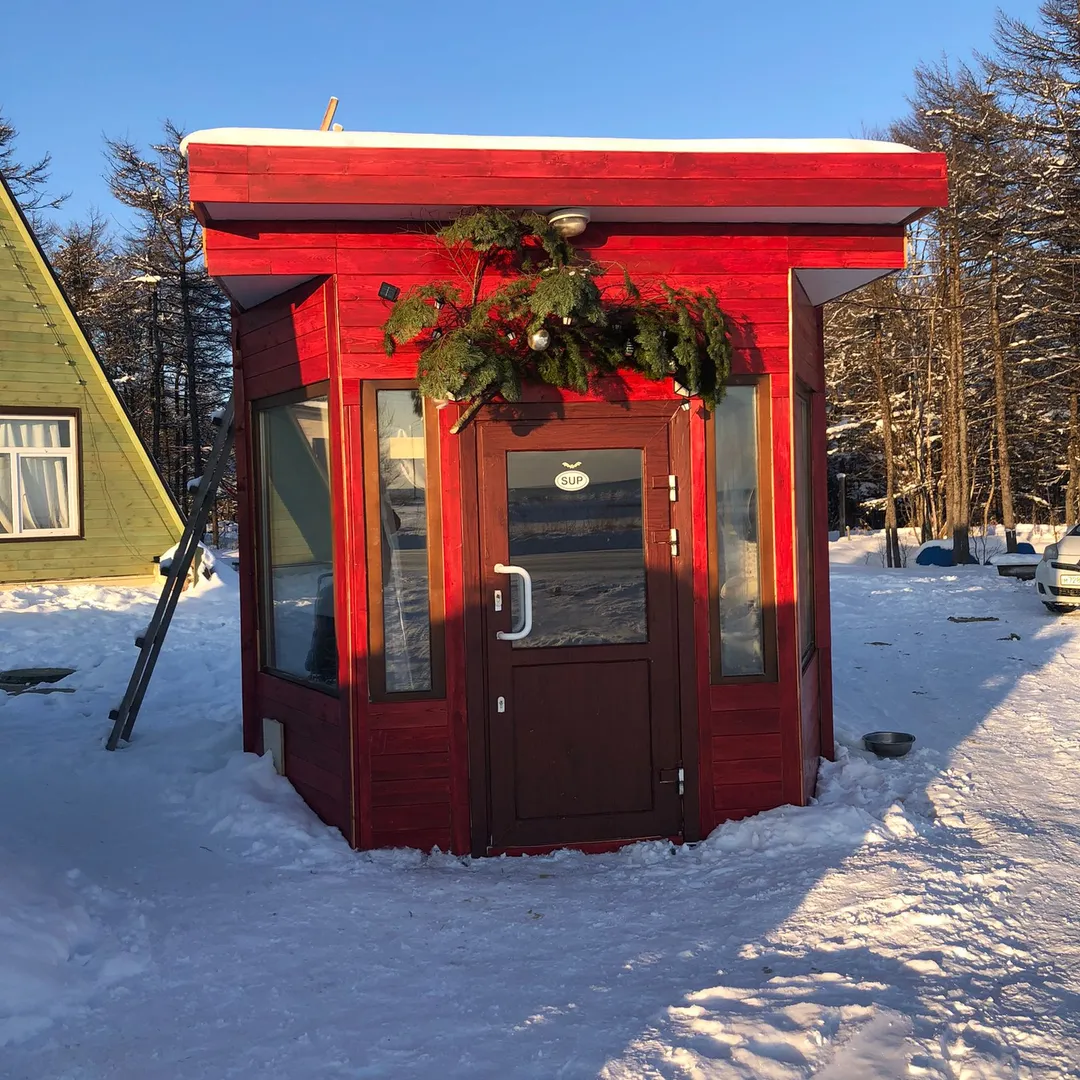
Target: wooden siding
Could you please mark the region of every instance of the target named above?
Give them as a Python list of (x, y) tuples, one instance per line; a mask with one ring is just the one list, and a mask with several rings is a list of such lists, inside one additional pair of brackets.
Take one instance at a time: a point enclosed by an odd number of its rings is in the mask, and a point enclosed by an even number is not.
[(191, 143), (188, 149), (191, 197), (196, 203), (278, 205), (466, 206), (717, 207), (893, 207), (906, 209), (945, 204), (947, 189), (944, 155), (923, 153), (757, 153), (633, 152), (330, 147), (238, 146)]
[(811, 305), (797, 278), (793, 273), (791, 288), (792, 366), (799, 380), (810, 390), (812, 451), (814, 584), (815, 588), (815, 649), (799, 678), (799, 704), (802, 795), (804, 801), (814, 795), (820, 757), (833, 758), (831, 630), (828, 543), (827, 448), (825, 405), (825, 384), (822, 311)]
[[(268, 396), (329, 377), (341, 404), (330, 409), (342, 455), (333, 470), (333, 506), (353, 534), (335, 541), (338, 566), (349, 565), (347, 601), (338, 589), (338, 627), (349, 671), (343, 675), (342, 717), (351, 703), (351, 747), (342, 721), (340, 780), (352, 769), (352, 818), (343, 792), (332, 810), (324, 790), (313, 803), (328, 822), (353, 824), (352, 841), (362, 848), (407, 845), (466, 853), (470, 848), (470, 781), (484, 783), (482, 768), (468, 760), (467, 722), (484, 723), (483, 716), (466, 717), (466, 652), (463, 628), (468, 603), (465, 566), (476, 555), (468, 539), (471, 520), (461, 486), (451, 481), (473, 469), (469, 436), (448, 436), (456, 406), (440, 413), (446, 638), (446, 699), (371, 704), (367, 687), (364, 510), (359, 474), (360, 448), (371, 429), (360, 408), (360, 380), (414, 377), (416, 348), (385, 356), (381, 329), (391, 306), (376, 297), (382, 280), (402, 287), (449, 275), (429, 236), (395, 225), (241, 223), (207, 230), (208, 259), (214, 273), (332, 274), (340, 326), (335, 337), (315, 311), (328, 294), (329, 283), (317, 280), (239, 316), (241, 383), (248, 398)], [(690, 456), (692, 616), (680, 620), (681, 632), (694, 639), (682, 652), (692, 659), (697, 721), (696, 821), (687, 824), (687, 835), (705, 835), (719, 823), (786, 802), (803, 802), (809, 793), (808, 764), (814, 727), (824, 729), (831, 714), (824, 706), (810, 709), (810, 683), (802, 697), (795, 611), (794, 510), (791, 395), (794, 375), (820, 386), (820, 352), (804, 355), (820, 333), (819, 315), (802, 297), (793, 317), (791, 266), (880, 265), (882, 251), (895, 253), (903, 237), (899, 229), (752, 226), (591, 226), (582, 246), (618, 279), (624, 265), (637, 280), (714, 288), (733, 321), (736, 373), (761, 375), (772, 409), (772, 475), (778, 681), (711, 686), (709, 656), (708, 557), (704, 523), (704, 412), (691, 411)], [(631, 376), (600, 389), (606, 398), (670, 398), (671, 387)], [(820, 699), (826, 701), (827, 602), (819, 605)], [(596, 398), (533, 386), (526, 393), (534, 401)], [(263, 700), (254, 690), (248, 743), (255, 749)], [(254, 664), (253, 627), (245, 627), (246, 668)], [(340, 346), (335, 359), (319, 342), (329, 338)], [(306, 736), (286, 733), (286, 747)], [(310, 765), (327, 772), (325, 755)], [(252, 583), (245, 606), (255, 604)]]
[[(262, 753), (262, 719), (276, 719), (284, 728), (284, 774), (323, 821), (340, 829), (350, 842), (354, 842), (351, 709), (354, 694), (347, 612), (349, 583), (340, 574), (335, 580), (335, 619), (342, 655), (336, 696), (262, 670), (258, 618), (260, 603), (258, 568), (261, 552), (255, 459), (253, 412), (261, 398), (300, 389), (306, 383), (325, 382), (336, 359), (335, 299), (329, 282), (314, 282), (238, 315), (234, 327), (234, 386), (237, 408), (237, 474), (245, 750)], [(340, 473), (343, 467), (340, 448), (344, 433), (339, 392), (330, 393), (330, 441), (332, 472)], [(295, 553), (306, 547), (302, 538), (284, 533), (273, 537)], [(334, 545), (339, 556), (344, 537), (335, 529)]]
[(0, 185), (0, 413), (31, 409), (78, 410), (80, 434), (78, 461), (81, 493), (80, 537), (49, 540), (0, 539), (0, 584), (151, 576), (158, 572), (153, 560), (176, 542), (183, 527), (179, 515), (130, 423), (6, 187)]

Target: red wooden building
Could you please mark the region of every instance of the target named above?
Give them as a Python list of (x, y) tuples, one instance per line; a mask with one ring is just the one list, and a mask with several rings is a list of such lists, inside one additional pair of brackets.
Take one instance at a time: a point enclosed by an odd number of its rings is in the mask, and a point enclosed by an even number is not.
[[(318, 814), (360, 848), (412, 846), (481, 854), (574, 845), (594, 849), (645, 836), (697, 840), (722, 821), (813, 796), (818, 759), (833, 747), (821, 304), (905, 265), (905, 224), (947, 199), (944, 157), (863, 141), (653, 141), (463, 137), (218, 129), (187, 138), (192, 198), (205, 229), (208, 270), (234, 301), (246, 748), (266, 750)], [(583, 395), (532, 386), (521, 405), (489, 405), (458, 435), (449, 432), (461, 406), (421, 403), (412, 390), (417, 351), (385, 356), (382, 328), (391, 307), (379, 291), (447, 277), (446, 256), (423, 226), (473, 206), (587, 210), (588, 226), (576, 241), (594, 260), (629, 270), (636, 280), (714, 288), (733, 323), (734, 371), (725, 400), (712, 415), (672, 384), (625, 377)]]

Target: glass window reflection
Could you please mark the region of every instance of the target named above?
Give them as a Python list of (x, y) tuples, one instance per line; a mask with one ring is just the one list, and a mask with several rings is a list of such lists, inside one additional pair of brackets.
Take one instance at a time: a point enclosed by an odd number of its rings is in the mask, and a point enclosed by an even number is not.
[(337, 655), (333, 602), (332, 539), (328, 453), (328, 404), (326, 396), (267, 408), (259, 412), (261, 489), (262, 569), (269, 610), (264, 612), (264, 663), (269, 668), (327, 688), (337, 687)]
[(713, 416), (716, 490), (716, 558), (718, 562), (721, 672), (725, 676), (751, 676), (765, 673), (758, 481), (759, 470), (758, 449), (757, 388), (753, 386), (729, 386)]
[[(558, 451), (514, 451), (507, 454), (509, 561), (529, 571), (533, 580), (533, 633), (514, 644), (515, 648), (531, 648), (643, 642), (647, 640), (643, 517), (642, 450), (634, 449), (570, 450)], [(509, 580), (513, 626), (519, 624), (520, 582)]]
[(377, 391), (379, 491), (379, 526), (381, 550), (385, 684), (386, 693), (425, 692), (432, 688), (431, 633), (430, 625), (426, 469), (423, 406), (415, 390), (397, 389)]

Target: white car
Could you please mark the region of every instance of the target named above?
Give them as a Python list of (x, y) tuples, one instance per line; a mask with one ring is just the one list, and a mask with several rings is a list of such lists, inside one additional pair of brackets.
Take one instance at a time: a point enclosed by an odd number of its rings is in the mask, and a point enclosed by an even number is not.
[(1035, 578), (1040, 596), (1048, 610), (1057, 613), (1063, 613), (1080, 608), (1080, 524), (1070, 529), (1062, 539), (1046, 548), (1036, 570)]

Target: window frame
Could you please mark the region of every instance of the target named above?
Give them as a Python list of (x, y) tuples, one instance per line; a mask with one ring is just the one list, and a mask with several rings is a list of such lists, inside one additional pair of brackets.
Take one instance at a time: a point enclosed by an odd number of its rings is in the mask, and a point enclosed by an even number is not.
[[(327, 429), (328, 448), (333, 435), (330, 382), (323, 381), (249, 402), (252, 421), (251, 459), (252, 465), (254, 498), (253, 561), (256, 569), (258, 670), (272, 677), (333, 697), (341, 697), (340, 683), (333, 686), (286, 671), (269, 663), (269, 657), (273, 655), (274, 635), (272, 577), (269, 560), (273, 555), (269, 539), (267, 512), (269, 504), (269, 472), (265, 465), (268, 460), (266, 449), (266, 430), (261, 415), (268, 410), (324, 397), (328, 404)], [(335, 491), (332, 459), (328, 453), (328, 479), (332, 540), (334, 536), (333, 520)], [(332, 552), (332, 571), (336, 578), (338, 571), (338, 556), (336, 548)], [(336, 628), (336, 637), (340, 647), (340, 628)]]
[[(796, 381), (792, 395), (792, 442), (794, 533), (795, 542), (796, 632), (801, 671), (805, 671), (817, 653), (817, 600), (816, 531), (815, 527), (816, 507), (814, 448), (814, 424), (813, 391), (800, 381)], [(802, 565), (803, 543), (808, 543), (807, 580), (803, 580)], [(799, 497), (800, 485), (805, 491), (806, 522), (801, 519)], [(805, 439), (802, 435), (799, 412), (805, 406)], [(808, 622), (809, 638), (803, 642), (804, 611)]]
[(0, 544), (84, 540), (83, 523), (84, 517), (81, 410), (77, 408), (61, 408), (0, 405), (0, 422), (25, 420), (38, 422), (51, 419), (71, 421), (72, 446), (53, 448), (0, 448), (0, 455), (10, 455), (12, 459), (12, 490), (13, 528), (21, 524), (21, 511), (17, 494), (20, 489), (19, 454), (35, 457), (61, 457), (69, 461), (68, 497), (69, 527), (65, 529), (48, 529), (16, 530), (9, 534), (0, 534)]
[(425, 489), (427, 536), (429, 644), (431, 685), (426, 691), (387, 691), (386, 684), (382, 559), (378, 417), (378, 393), (384, 391), (417, 390), (416, 380), (364, 380), (361, 389), (362, 468), (368, 611), (368, 688), (370, 701), (385, 703), (446, 699), (445, 648), (445, 608), (443, 562), (442, 497), (442, 474), (439, 437), (438, 410), (425, 399), (423, 422), (427, 485)]
[(717, 500), (716, 495), (716, 410), (709, 415), (705, 424), (705, 480), (710, 642), (710, 684), (715, 685), (775, 683), (778, 678), (774, 528), (774, 497), (771, 380), (766, 376), (732, 376), (726, 384), (730, 387), (750, 386), (755, 389), (758, 489), (757, 505), (761, 592), (763, 671), (756, 674), (725, 675), (723, 671), (720, 608), (720, 579)]

